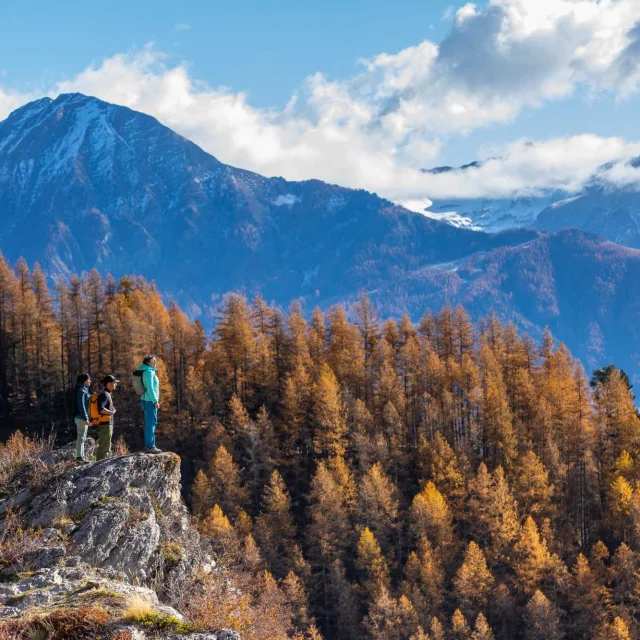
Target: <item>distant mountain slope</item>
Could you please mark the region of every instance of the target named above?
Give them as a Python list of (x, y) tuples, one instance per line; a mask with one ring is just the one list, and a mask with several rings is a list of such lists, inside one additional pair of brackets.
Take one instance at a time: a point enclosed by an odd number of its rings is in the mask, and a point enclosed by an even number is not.
[[(553, 232), (568, 228), (579, 228), (586, 232), (596, 234), (614, 242), (640, 249), (640, 190), (633, 184), (623, 187), (615, 185), (610, 178), (614, 175), (638, 169), (640, 165), (640, 158), (608, 163), (599, 168), (589, 180), (587, 186), (574, 193), (551, 191), (532, 196), (517, 196), (501, 198), (453, 198), (434, 200), (426, 213), (435, 219), (446, 221), (457, 227), (481, 230), (492, 232), (508, 229), (529, 227)], [(457, 168), (439, 166), (424, 173), (442, 174), (453, 171), (463, 174), (478, 170), (482, 165), (476, 162)]]
[(475, 318), (495, 311), (500, 317), (513, 321), (536, 337), (541, 335), (542, 328), (548, 326), (556, 337), (569, 345), (588, 369), (609, 361), (616, 362), (638, 380), (638, 364), (640, 360), (640, 251), (615, 244), (574, 229), (540, 237), (517, 246), (498, 249), (483, 255), (478, 254), (454, 263), (421, 269), (373, 293), (373, 299), (383, 314), (407, 311), (415, 317), (426, 308), (438, 309), (447, 303), (464, 305)]
[(374, 286), (423, 265), (459, 257), (522, 239), (522, 232), (497, 238), (465, 230), (458, 230), (413, 213), (365, 191), (351, 190), (316, 181), (288, 182), (280, 178), (268, 178), (225, 165), (147, 115), (77, 94), (36, 101), (14, 112), (0, 126), (0, 208), (3, 224), (0, 230), (0, 246), (9, 257), (43, 261), (48, 269), (65, 274), (95, 267), (118, 276), (134, 271), (155, 279), (164, 291), (181, 292), (200, 302), (208, 295), (242, 287), (249, 292), (260, 289), (266, 297), (282, 302), (304, 294), (322, 298), (348, 293), (361, 286)]
[[(408, 311), (416, 320), (428, 305), (436, 309), (447, 301), (464, 303), (476, 317), (493, 309), (536, 334), (547, 324), (591, 367), (615, 359), (628, 367), (635, 367), (640, 321), (640, 286), (638, 253), (573, 231), (550, 236), (537, 230), (510, 229), (495, 235), (457, 227), (410, 211), (366, 191), (347, 189), (317, 181), (289, 182), (281, 178), (269, 178), (227, 166), (147, 115), (77, 94), (36, 101), (14, 112), (0, 126), (0, 248), (11, 261), (23, 255), (30, 262), (40, 261), (51, 274), (68, 274), (94, 268), (117, 277), (133, 272), (155, 280), (162, 291), (176, 297), (195, 314), (225, 292), (239, 289), (285, 305), (295, 298), (303, 298), (308, 308), (351, 300), (362, 289), (368, 290), (383, 312), (395, 315)], [(508, 209), (526, 210), (527, 204), (517, 203)], [(495, 220), (489, 227), (510, 227)]]
[[(554, 203), (566, 197), (562, 192), (549, 192), (533, 196), (518, 196), (499, 198), (467, 198), (463, 197), (438, 199), (433, 199), (425, 214), (439, 220), (446, 221), (457, 227), (496, 232), (514, 228), (534, 227), (539, 213)], [(464, 176), (469, 172), (479, 170), (483, 163), (474, 162), (457, 168), (445, 166), (422, 170), (423, 172), (437, 175), (455, 172)]]
[(588, 232), (600, 235), (612, 241), (632, 247), (640, 248), (640, 192), (628, 189), (615, 189), (600, 185), (590, 187), (577, 196), (554, 204), (546, 208), (538, 215), (535, 227), (551, 231), (569, 227), (576, 227)]

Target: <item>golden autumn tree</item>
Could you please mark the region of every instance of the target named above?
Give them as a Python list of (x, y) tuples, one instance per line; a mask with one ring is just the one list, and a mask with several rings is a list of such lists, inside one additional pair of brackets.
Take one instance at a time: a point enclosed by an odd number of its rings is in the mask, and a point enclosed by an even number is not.
[(426, 538), (421, 538), (416, 551), (411, 552), (404, 567), (404, 579), (401, 586), (402, 592), (412, 603), (424, 628), (428, 628), (430, 620), (440, 613), (444, 600), (444, 585), (445, 575), (441, 559)]
[(479, 613), (476, 619), (473, 632), (471, 635), (471, 640), (494, 640), (494, 635), (485, 617), (482, 613)]
[(230, 294), (225, 297), (222, 309), (222, 316), (216, 328), (216, 333), (229, 367), (231, 391), (242, 399), (246, 398), (248, 391), (248, 379), (254, 359), (256, 346), (254, 333), (251, 325), (249, 311), (246, 299), (238, 294)]
[(571, 612), (568, 623), (575, 635), (585, 637), (595, 628), (600, 627), (605, 621), (608, 602), (608, 593), (606, 587), (599, 585), (586, 557), (580, 553), (571, 572), (570, 585), (570, 592)]
[(492, 465), (501, 465), (509, 469), (515, 458), (517, 441), (513, 426), (513, 416), (508, 402), (506, 386), (504, 382), (501, 369), (491, 349), (486, 346), (481, 349), (480, 358), (480, 366), (482, 373), (482, 397), (481, 406), (483, 430), (482, 440), (483, 458)]
[(311, 418), (313, 426), (312, 435), (314, 450), (322, 456), (340, 456), (344, 455), (346, 444), (346, 424), (343, 405), (340, 391), (336, 377), (327, 365), (320, 369), (318, 378), (313, 386), (311, 394)]
[(555, 511), (552, 502), (554, 487), (549, 481), (549, 474), (542, 462), (533, 450), (528, 450), (524, 455), (520, 456), (516, 471), (513, 485), (515, 498), (523, 514), (536, 518), (551, 517)]
[(550, 553), (544, 540), (540, 537), (538, 528), (530, 516), (525, 522), (519, 539), (514, 548), (514, 559), (513, 564), (516, 575), (516, 582), (520, 590), (526, 594), (533, 593), (544, 581), (548, 584), (560, 581), (564, 578), (566, 571), (559, 558)]
[(446, 548), (452, 543), (453, 538), (452, 517), (445, 498), (436, 488), (433, 482), (427, 482), (422, 491), (414, 497), (410, 510), (411, 533), (415, 541), (425, 537), (439, 547)]
[(192, 513), (197, 518), (203, 517), (213, 505), (213, 489), (210, 480), (200, 468), (197, 473), (191, 490), (192, 504)]
[(400, 638), (409, 638), (418, 631), (417, 616), (409, 600), (402, 595), (398, 599), (391, 597), (387, 589), (383, 587), (364, 620), (363, 625), (368, 637), (377, 640), (394, 640)]
[(469, 640), (471, 636), (471, 630), (465, 617), (460, 609), (456, 609), (453, 614), (451, 620), (451, 626), (449, 636), (452, 640)]
[(616, 616), (610, 624), (606, 624), (601, 627), (595, 637), (595, 640), (632, 640), (633, 637), (626, 622), (620, 616)]
[(386, 556), (391, 557), (395, 551), (393, 547), (396, 539), (398, 527), (398, 501), (396, 488), (384, 472), (379, 462), (370, 467), (359, 482), (355, 514), (357, 522), (362, 526), (368, 528), (372, 531)]
[(279, 472), (276, 470), (272, 473), (270, 481), (264, 492), (261, 512), (256, 521), (255, 530), (255, 535), (264, 556), (274, 575), (283, 578), (295, 567), (292, 561), (298, 547), (296, 540), (296, 528), (291, 513), (291, 499), (283, 479)]
[[(356, 492), (354, 479), (344, 459), (336, 458), (330, 461), (321, 461), (311, 484), (309, 515), (309, 521), (306, 531), (307, 548), (313, 575), (314, 596), (320, 601), (327, 602), (331, 595), (331, 580), (341, 577), (334, 570), (336, 563), (343, 563), (348, 546), (353, 543), (353, 530), (352, 521)], [(340, 589), (340, 595), (348, 600), (349, 596), (344, 596), (349, 590), (343, 582)], [(345, 618), (345, 626), (351, 627), (351, 622)], [(322, 611), (323, 615), (329, 616), (330, 611)]]
[(525, 619), (527, 628), (525, 637), (529, 640), (559, 640), (564, 637), (559, 614), (558, 609), (540, 590), (536, 590), (526, 605)]
[(480, 542), (495, 559), (503, 559), (509, 548), (517, 538), (520, 528), (516, 502), (512, 494), (502, 467), (498, 467), (490, 474), (483, 462), (478, 468), (476, 475), (469, 484), (468, 521), (474, 534), (474, 538)]
[(494, 582), (494, 578), (489, 569), (483, 551), (475, 542), (471, 541), (467, 548), (463, 563), (458, 570), (454, 579), (454, 592), (460, 609), (467, 618), (475, 619), (478, 614), (486, 611), (489, 603)]
[(218, 504), (233, 517), (237, 516), (241, 509), (245, 508), (248, 502), (249, 494), (247, 487), (243, 483), (239, 469), (232, 457), (224, 446), (220, 446), (209, 466), (208, 475), (211, 480), (211, 486), (213, 501)]
[(418, 449), (420, 470), (424, 478), (432, 480), (437, 489), (444, 495), (448, 503), (452, 505), (454, 510), (460, 513), (466, 496), (465, 479), (456, 454), (450, 445), (440, 433), (436, 433), (434, 439), (429, 441), (424, 438), (420, 440)]
[(387, 563), (373, 534), (368, 528), (364, 528), (357, 545), (357, 555), (355, 565), (360, 575), (360, 582), (366, 602), (372, 605), (380, 595), (383, 589), (388, 589), (390, 581), (389, 570)]

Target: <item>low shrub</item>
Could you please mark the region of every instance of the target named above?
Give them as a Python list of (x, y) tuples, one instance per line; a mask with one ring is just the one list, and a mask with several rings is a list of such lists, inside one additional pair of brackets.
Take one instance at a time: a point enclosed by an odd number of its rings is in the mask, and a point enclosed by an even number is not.
[(25, 527), (21, 520), (18, 512), (10, 509), (0, 525), (0, 573), (21, 574), (27, 567), (27, 558), (32, 554), (49, 545), (44, 538), (41, 531), (30, 527)]
[(0, 443), (0, 499), (13, 495), (21, 490), (22, 486), (19, 478), (47, 453), (52, 452), (54, 445), (54, 437), (43, 438), (39, 437), (30, 437), (17, 430), (11, 436), (5, 445)]
[(123, 620), (154, 631), (169, 631), (177, 633), (189, 633), (197, 631), (197, 628), (189, 624), (183, 622), (175, 617), (161, 614), (157, 612), (149, 601), (139, 596), (131, 599), (124, 613)]
[(86, 607), (77, 609), (58, 609), (45, 614), (13, 620), (0, 621), (0, 640), (96, 640), (106, 637), (109, 620), (109, 613), (98, 607)]

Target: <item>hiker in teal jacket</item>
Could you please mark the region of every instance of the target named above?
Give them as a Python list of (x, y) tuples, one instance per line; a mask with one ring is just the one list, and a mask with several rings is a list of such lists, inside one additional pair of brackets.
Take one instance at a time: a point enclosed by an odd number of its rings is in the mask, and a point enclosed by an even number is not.
[(141, 402), (144, 413), (144, 434), (145, 450), (150, 453), (159, 453), (162, 451), (155, 446), (155, 434), (158, 418), (158, 410), (160, 407), (160, 389), (159, 380), (156, 371), (157, 360), (155, 356), (150, 355), (144, 358), (143, 363), (138, 369), (143, 372), (142, 379), (145, 391), (141, 398)]

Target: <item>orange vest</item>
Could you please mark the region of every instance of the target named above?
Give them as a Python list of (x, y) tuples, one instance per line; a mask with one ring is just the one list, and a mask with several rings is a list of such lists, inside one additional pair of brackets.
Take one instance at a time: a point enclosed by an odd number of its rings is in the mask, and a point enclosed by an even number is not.
[[(91, 424), (95, 426), (110, 423), (112, 416), (103, 414), (101, 414), (98, 404), (98, 398), (100, 394), (98, 392), (94, 392), (91, 396), (89, 406), (89, 415)], [(113, 409), (113, 401), (110, 395), (110, 404), (109, 409)]]

